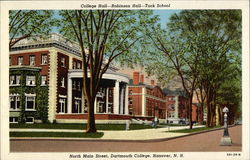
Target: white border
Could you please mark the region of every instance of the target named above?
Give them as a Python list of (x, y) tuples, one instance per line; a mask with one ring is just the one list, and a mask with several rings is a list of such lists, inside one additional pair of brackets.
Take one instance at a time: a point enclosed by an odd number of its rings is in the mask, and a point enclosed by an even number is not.
[[(9, 60), (8, 55), (8, 10), (15, 9), (83, 9), (79, 6), (83, 3), (93, 4), (102, 3), (109, 3), (123, 4), (140, 3), (144, 4), (148, 2), (149, 4), (166, 3), (170, 3), (172, 7), (168, 8), (160, 8), (163, 9), (242, 9), (243, 19), (242, 28), (243, 26), (243, 34), (242, 38), (243, 42), (242, 53), (242, 62), (243, 70), (242, 74), (243, 76), (242, 80), (243, 106), (243, 135), (242, 140), (243, 144), (242, 149), (242, 157), (226, 157), (226, 152), (184, 152), (185, 156), (184, 160), (185, 159), (205, 159), (209, 158), (214, 160), (229, 159), (241, 159), (246, 160), (250, 158), (249, 155), (249, 111), (249, 67), (249, 0), (221, 1), (149, 1), (127, 1), (129, 0), (121, 2), (117, 1), (46, 1), (38, 1), (34, 2), (30, 1), (0, 1), (1, 19), (1, 29), (0, 36), (1, 34), (0, 67), (0, 72), (1, 76), (0, 83), (0, 97), (1, 109), (0, 107), (1, 115), (1, 128), (0, 132), (1, 136), (1, 159), (5, 160), (16, 159), (20, 160), (21, 159), (30, 160), (37, 159), (35, 160), (46, 159), (69, 159), (69, 153), (9, 153), (9, 132), (8, 134), (9, 127), (7, 122), (9, 117), (8, 100), (8, 94), (9, 90), (8, 85), (9, 80), (8, 73), (8, 64)], [(179, 158), (173, 158), (176, 160)], [(157, 9), (155, 8), (149, 8), (152, 9)]]

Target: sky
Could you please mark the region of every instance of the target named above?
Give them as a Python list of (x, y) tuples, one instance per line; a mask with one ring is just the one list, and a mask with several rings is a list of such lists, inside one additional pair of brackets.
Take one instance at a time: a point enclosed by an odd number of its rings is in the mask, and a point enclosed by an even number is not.
[(162, 26), (163, 27), (167, 26), (166, 25), (169, 21), (169, 19), (171, 16), (172, 15), (175, 13), (178, 13), (182, 10), (154, 10), (154, 14), (161, 16), (160, 17), (160, 22)]
[[(166, 25), (169, 21), (169, 19), (171, 16), (172, 15), (175, 13), (178, 13), (182, 10), (153, 10), (155, 15), (159, 15), (160, 19), (160, 22), (162, 27), (166, 27)], [(55, 28), (53, 28), (53, 32), (58, 32), (56, 33), (60, 32)], [(55, 17), (58, 17), (59, 16), (57, 11), (56, 10)]]

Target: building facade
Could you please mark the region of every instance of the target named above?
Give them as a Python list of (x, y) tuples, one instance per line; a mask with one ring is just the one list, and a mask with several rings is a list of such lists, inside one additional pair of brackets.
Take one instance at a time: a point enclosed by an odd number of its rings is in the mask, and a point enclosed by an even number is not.
[(133, 75), (133, 83), (129, 85), (129, 114), (132, 115), (137, 118), (142, 119), (152, 120), (155, 116), (159, 119), (165, 119), (166, 117), (166, 108), (165, 95), (162, 91), (160, 87), (156, 86), (155, 85), (153, 80), (150, 85), (148, 85), (144, 84), (144, 75), (140, 75), (140, 73), (138, 72), (134, 72)]
[[(78, 44), (70, 41), (58, 34), (52, 34), (42, 38), (36, 37), (35, 39), (31, 37), (20, 41), (10, 49), (10, 122), (24, 122), (32, 123), (42, 121), (54, 122), (63, 123), (76, 123), (86, 121), (87, 117), (86, 101), (83, 95), (83, 89), (82, 79), (83, 75), (82, 70), (82, 62)], [(128, 111), (128, 88), (129, 78), (123, 74), (117, 73), (115, 69), (110, 68), (103, 76), (100, 89), (95, 100), (95, 107), (96, 119), (103, 122), (105, 120), (110, 121), (114, 120), (118, 121), (130, 118)], [(41, 106), (43, 106), (42, 111), (46, 113), (41, 119), (40, 112)], [(32, 115), (29, 110), (32, 106)]]

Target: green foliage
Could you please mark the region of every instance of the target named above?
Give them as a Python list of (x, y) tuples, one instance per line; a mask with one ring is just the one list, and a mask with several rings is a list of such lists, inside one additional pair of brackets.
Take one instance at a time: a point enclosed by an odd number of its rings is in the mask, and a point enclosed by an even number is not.
[(57, 22), (53, 17), (53, 11), (45, 10), (10, 10), (9, 15), (9, 21), (10, 19), (9, 26), (9, 33), (10, 39), (9, 46), (10, 48), (19, 41), (25, 38), (35, 35), (37, 36), (42, 35), (48, 34), (56, 23)]
[[(21, 75), (20, 79), (21, 85), (19, 86), (10, 86), (10, 94), (17, 94), (17, 92), (20, 96), (21, 108), (19, 120), (18, 119), (19, 123), (25, 123), (26, 119), (26, 117), (30, 116), (34, 117), (34, 119), (38, 120), (42, 120), (43, 124), (48, 122), (48, 86), (40, 86), (41, 82), (41, 77), (38, 71), (24, 70), (20, 69), (18, 70), (12, 70), (10, 71), (10, 75)], [(35, 105), (36, 107), (36, 111), (25, 111), (25, 101), (26, 101), (25, 97), (25, 93), (30, 94), (36, 94)], [(36, 76), (36, 86), (26, 86), (26, 76), (29, 76), (27, 75), (32, 76), (32, 75)]]

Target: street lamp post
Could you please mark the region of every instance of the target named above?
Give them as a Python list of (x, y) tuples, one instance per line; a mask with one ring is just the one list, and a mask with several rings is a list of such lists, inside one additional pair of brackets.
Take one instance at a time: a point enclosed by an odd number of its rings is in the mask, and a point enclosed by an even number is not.
[(227, 114), (229, 111), (230, 110), (226, 107), (223, 108), (224, 118), (224, 132), (220, 142), (220, 145), (225, 146), (230, 146), (232, 145), (232, 141), (229, 135), (228, 129), (227, 118)]

